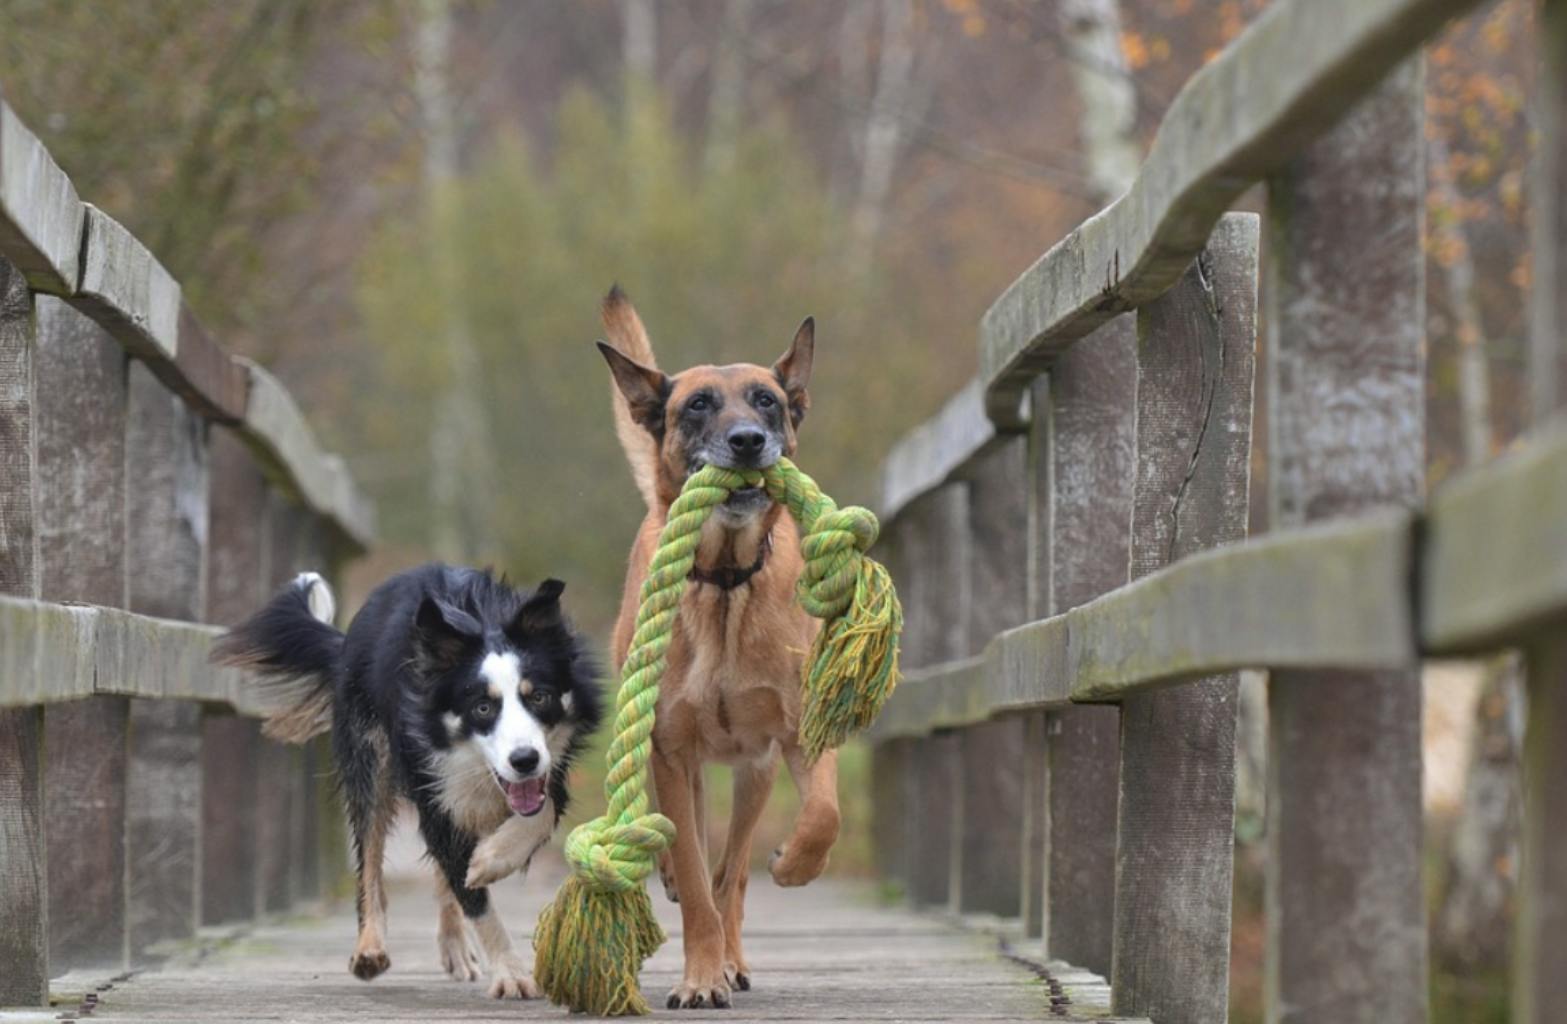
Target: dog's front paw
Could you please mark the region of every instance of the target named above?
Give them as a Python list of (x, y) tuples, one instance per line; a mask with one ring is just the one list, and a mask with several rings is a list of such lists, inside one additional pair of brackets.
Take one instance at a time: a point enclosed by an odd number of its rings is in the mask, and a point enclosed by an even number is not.
[(508, 859), (501, 856), (489, 842), (480, 842), (470, 859), (470, 864), (464, 883), (465, 887), (471, 890), (483, 888), (493, 884), (513, 872), (516, 868)]
[(786, 887), (803, 886), (820, 876), (827, 866), (830, 849), (812, 850), (802, 844), (790, 842), (774, 851), (769, 860), (769, 870), (776, 884)]
[(517, 956), (508, 954), (496, 965), (489, 990), (489, 996), (496, 999), (534, 999), (539, 997), (541, 993), (531, 974)]
[(454, 932), (443, 932), (437, 936), (439, 958), (442, 968), (452, 979), (460, 981), (473, 981), (479, 978), (481, 971), (481, 961), (477, 952), (472, 946), (463, 930), (459, 928)]
[(390, 968), (390, 959), (384, 949), (377, 947), (356, 950), (350, 960), (350, 972), (363, 981), (370, 981)]
[(731, 1000), (731, 987), (722, 967), (712, 970), (694, 969), (688, 966), (684, 979), (669, 994), (666, 1004), (668, 1009), (729, 1008)]

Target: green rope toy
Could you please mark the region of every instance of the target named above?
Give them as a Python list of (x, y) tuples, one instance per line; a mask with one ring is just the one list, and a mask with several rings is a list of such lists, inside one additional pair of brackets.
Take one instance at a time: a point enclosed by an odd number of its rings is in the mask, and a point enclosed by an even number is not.
[(763, 471), (737, 471), (708, 466), (691, 475), (672, 507), (641, 591), (640, 605), (616, 703), (614, 735), (607, 754), (606, 814), (571, 831), (564, 852), (574, 871), (541, 916), (535, 932), (535, 978), (552, 1002), (595, 1015), (614, 1016), (649, 1012), (636, 981), (642, 964), (664, 941), (644, 884), (661, 852), (674, 843), (674, 825), (662, 815), (648, 812), (646, 781), (657, 699), (680, 600), (693, 567), (700, 531), (710, 513), (738, 487), (764, 485), (772, 500), (788, 508), (801, 530), (804, 571), (798, 583), (798, 600), (808, 613), (825, 621), (806, 662), (800, 739), (811, 759), (839, 745), (870, 723), (895, 687), (902, 612), (887, 569), (863, 555), (878, 536), (876, 516), (859, 506), (841, 509), (788, 459)]

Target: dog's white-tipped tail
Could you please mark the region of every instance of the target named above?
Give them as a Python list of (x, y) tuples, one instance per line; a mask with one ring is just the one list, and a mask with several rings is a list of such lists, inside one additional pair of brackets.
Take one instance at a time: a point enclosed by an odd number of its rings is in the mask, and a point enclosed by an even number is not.
[(294, 581), (297, 588), (305, 592), (308, 608), (313, 618), (330, 626), (335, 622), (336, 610), (335, 595), (326, 580), (317, 572), (309, 571), (298, 574)]

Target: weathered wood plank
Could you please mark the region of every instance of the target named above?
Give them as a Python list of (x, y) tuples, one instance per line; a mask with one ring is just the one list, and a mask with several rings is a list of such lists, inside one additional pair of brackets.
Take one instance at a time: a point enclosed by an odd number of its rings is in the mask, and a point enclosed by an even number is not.
[(298, 496), (305, 505), (333, 521), (342, 531), (346, 540), (363, 550), (375, 533), (374, 509), (357, 488), (339, 457), (325, 453), (292, 397), (273, 376), (257, 364), (246, 362), (250, 382), (242, 436), (263, 461), (276, 485)]
[[(899, 541), (913, 554), (905, 560), (907, 574), (905, 656), (912, 667), (942, 661), (962, 653), (968, 642), (968, 495), (965, 485), (953, 483), (916, 501), (899, 517), (907, 520)], [(938, 735), (918, 740), (912, 755), (912, 802), (910, 820), (914, 843), (910, 894), (916, 905), (943, 906), (949, 903), (954, 865), (958, 863), (957, 801), (961, 799), (959, 749), (956, 736)]]
[[(201, 786), (201, 709), (192, 702), (137, 699), (131, 701), (127, 775), (127, 941), (132, 962), (145, 961), (171, 942), (193, 936), (198, 917)], [(205, 608), (205, 549), (208, 530), (207, 425), (141, 363), (131, 366), (127, 448), (127, 476), (136, 483), (127, 496), (129, 608), (134, 612), (193, 621), (202, 619)]]
[[(99, 326), (60, 299), (39, 296), (35, 398), (37, 473), (34, 496), (38, 527), (40, 596), (49, 601), (78, 601), (121, 607), (126, 597), (125, 458), (127, 399), (127, 356)], [(49, 847), (50, 959), (52, 970), (119, 965), (125, 958), (125, 851), (127, 704), (123, 698), (98, 695), (49, 707), (44, 717), (46, 839)], [(67, 676), (78, 675), (81, 657), (94, 658), (90, 649), (66, 654)]]
[[(1115, 931), (1111, 979), (1113, 1010), (1122, 1015), (1144, 1015), (1165, 1024), (1208, 1024), (1227, 1015), (1234, 804), (1234, 754), (1238, 676), (1231, 671), (1164, 692), (1128, 696), (1121, 704), (1121, 763), (1115, 879)], [(1137, 477), (1132, 519), (1131, 574), (1139, 579), (1189, 554), (1246, 536), (1248, 517), (1259, 227), (1253, 214), (1229, 214), (1220, 219), (1209, 242), (1174, 289), (1138, 310)]]
[[(1544, 1024), (1560, 1016), (1567, 999), (1567, 973), (1561, 969), (1563, 948), (1567, 948), (1567, 749), (1567, 648), (1561, 619), (1545, 622), (1546, 609), (1567, 589), (1567, 567), (1548, 565), (1563, 553), (1551, 533), (1562, 528), (1559, 502), (1567, 493), (1563, 468), (1541, 457), (1542, 453), (1567, 447), (1567, 423), (1561, 420), (1527, 453), (1512, 457), (1507, 476), (1513, 484), (1498, 483), (1494, 519), (1475, 516), (1485, 478), (1477, 475), (1434, 500), (1431, 552), (1451, 551), (1454, 576), (1426, 581), (1432, 591), (1453, 580), (1471, 584), (1464, 616), (1450, 606), (1429, 609), (1427, 624), (1445, 633), (1484, 634), (1488, 614), (1531, 619), (1538, 628), (1524, 639), (1528, 690), (1528, 717), (1522, 761), (1523, 814), (1511, 967), (1513, 976), (1511, 1018), (1517, 1024)], [(1542, 64), (1535, 92), (1537, 143), (1532, 173), (1529, 219), (1533, 258), (1530, 336), (1531, 420), (1536, 427), (1567, 408), (1567, 255), (1567, 203), (1560, 193), (1567, 176), (1567, 3), (1548, 0), (1541, 4), (1537, 43)], [(1488, 554), (1500, 563), (1477, 565), (1474, 580), (1455, 575), (1472, 554)], [(1527, 548), (1543, 543), (1532, 559), (1518, 557)], [(1471, 533), (1473, 548), (1461, 542), (1462, 533)], [(1517, 507), (1519, 501), (1538, 502), (1526, 511)], [(1444, 531), (1437, 508), (1449, 513)], [(1521, 527), (1522, 536), (1502, 536)]]
[[(9, 923), (0, 930), (0, 1005), (46, 1006), (49, 994), (47, 853), (44, 824), (43, 715), (37, 708), (0, 708), (0, 919)], [(32, 495), (34, 467), (32, 434), (33, 362), (33, 303), (21, 271), (0, 256), (0, 594), (35, 597), (36, 585)], [(19, 651), (0, 645), (0, 691), (10, 684)]]
[[(1005, 438), (986, 415), (982, 388), (977, 380), (972, 380), (952, 396), (937, 414), (911, 431), (892, 446), (882, 464), (882, 493), (878, 516), (890, 522), (913, 499), (959, 477), (986, 452)], [(1021, 423), (1027, 424), (1030, 415), (1025, 407), (1014, 418)]]
[(261, 740), (258, 721), (208, 707), (201, 723), (202, 802), (200, 831), (202, 841), (201, 924), (217, 924), (251, 919), (258, 913), (256, 873), (257, 842), (256, 835), (256, 775)]
[[(1385, 505), (1413, 506), (1423, 492), (1424, 426), (1423, 76), (1418, 61), (1406, 64), (1338, 127), (1306, 150), (1269, 185), (1270, 513), (1275, 530)], [(1421, 1023), (1427, 1015), (1426, 932), (1420, 875), (1422, 834), (1420, 678), (1414, 669), (1378, 672), (1279, 670), (1273, 672), (1270, 689), (1266, 991), (1270, 1017), (1283, 1020), (1305, 1005), (1318, 1015)]]
[(980, 657), (911, 670), (870, 731), (872, 738), (910, 737), (980, 721), (994, 714), (1066, 707), (1072, 702), (1110, 702), (1131, 694), (1213, 674), (1249, 667), (1383, 669), (1410, 667), (1418, 662), (1409, 596), (1414, 527), (1412, 514), (1389, 509), (1342, 521), (1281, 532), (1193, 556), (1067, 613), (1012, 629), (993, 639)]
[(0, 709), (0, 913), (7, 925), (0, 929), (0, 1006), (47, 1006), (49, 991), (49, 901), (44, 815), (44, 764), (42, 711), (35, 708)]
[(1016, 429), (1020, 395), (1060, 351), (1115, 314), (1141, 306), (1173, 285), (1204, 243), (1221, 214), (1250, 186), (1281, 168), (1311, 140), (1338, 122), (1346, 111), (1454, 16), (1478, 5), (1478, 0), (1276, 0), (1219, 56), (1190, 79), (1168, 111), (1131, 191), (1050, 249), (996, 300), (980, 324), (980, 371), (988, 412), (1000, 429)]
[(34, 289), (61, 295), (70, 294), (76, 287), (85, 211), (72, 184), (35, 135), (30, 132), (9, 107), (0, 100), (0, 253), (24, 274)]
[(33, 505), (34, 446), (33, 401), (34, 329), (33, 300), (20, 270), (0, 256), (0, 528), (0, 593), (35, 596), (36, 536)]
[(1567, 648), (1558, 626), (1554, 632), (1541, 632), (1527, 650), (1529, 706), (1524, 755), (1524, 807), (1513, 960), (1514, 977), (1512, 1019), (1519, 1024), (1545, 1024), (1558, 1018), (1567, 1000), (1567, 974), (1561, 970), (1561, 952), (1567, 945), (1567, 836)]
[[(1065, 352), (1048, 377), (1049, 415), (1046, 440), (1045, 488), (1035, 496), (1044, 503), (1045, 544), (1050, 550), (1044, 614), (1066, 612), (1126, 583), (1128, 576), (1131, 510), (1135, 472), (1136, 321), (1123, 316), (1100, 327), (1090, 344)], [(1048, 751), (1046, 810), (1050, 838), (1045, 861), (1049, 926), (1043, 933), (1050, 954), (1108, 976), (1111, 967), (1116, 817), (1119, 770), (1119, 712), (1116, 708), (1062, 707), (1048, 714), (1045, 728)], [(1009, 690), (1025, 682), (1015, 676)], [(1002, 662), (1018, 665), (1016, 656)]]
[[(1046, 865), (1049, 846), (1047, 713), (1034, 710), (1023, 715), (1025, 735), (1021, 769), (1022, 804), (1019, 914), (1025, 940), (1043, 940), (1049, 917)], [(1030, 389), (1031, 414), (1029, 431), (1025, 434), (1025, 512), (1024, 565), (1026, 622), (1048, 616), (1051, 565), (1050, 524), (1050, 426), (1051, 409), (1048, 378), (1039, 378)]]
[(1447, 655), (1490, 650), (1525, 638), (1532, 631), (1567, 614), (1567, 421), (1558, 421), (1506, 456), (1452, 478), (1433, 494), (1426, 513), (1419, 578), (1422, 642), (1432, 654)]
[[(1014, 716), (974, 725), (960, 733), (962, 816), (955, 824), (962, 849), (951, 899), (958, 913), (985, 913), (1011, 917), (1020, 913), (1023, 796), (1019, 763), (1023, 757), (1024, 721)], [(1014, 436), (995, 445), (973, 463), (968, 486), (969, 528), (968, 633), (964, 653), (978, 651), (992, 635), (1026, 620), (1027, 576), (1017, 563), (1018, 552), (1025, 547), (1027, 523), (1026, 438)]]
[(222, 631), (215, 627), (143, 616), (111, 608), (59, 604), (0, 595), (0, 708), (68, 702), (95, 695), (138, 696), (228, 704), (248, 715), (260, 715), (263, 710), (241, 671), (207, 664), (208, 651)]
[[(249, 919), (261, 910), (257, 877), (257, 766), (261, 741), (258, 723), (211, 707), (203, 719), (202, 794), (203, 865), (224, 865), (221, 871), (205, 869), (202, 874), (202, 922), (208, 924)], [(269, 589), (271, 525), (268, 486), (249, 451), (233, 431), (215, 427), (210, 438), (211, 507), (207, 569), (208, 618), (224, 626), (235, 625), (260, 607)]]
[(36, 395), (34, 405), (34, 427), (37, 458), (35, 508), (39, 549), (40, 595), (49, 600), (66, 600), (121, 607), (125, 598), (125, 553), (124, 504), (127, 359), (121, 347), (94, 322), (60, 299), (41, 295), (37, 300)]
[(1531, 272), (1528, 375), (1531, 423), (1538, 425), (1567, 406), (1567, 302), (1567, 200), (1562, 195), (1567, 182), (1567, 14), (1559, 0), (1542, 0), (1536, 37), (1541, 66), (1533, 92), (1533, 123), (1539, 135), (1531, 156), (1528, 228), (1532, 261)]
[(98, 208), (87, 204), (80, 283), (70, 301), (101, 324), (130, 353), (151, 362), (173, 362), (177, 355), (182, 298), (181, 287), (161, 264), (129, 231)]

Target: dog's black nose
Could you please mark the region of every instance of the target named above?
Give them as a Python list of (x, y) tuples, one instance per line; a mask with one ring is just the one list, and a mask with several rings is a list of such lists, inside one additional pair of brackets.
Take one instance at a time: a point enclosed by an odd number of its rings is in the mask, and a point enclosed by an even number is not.
[(540, 762), (540, 756), (537, 750), (531, 747), (514, 750), (508, 757), (510, 765), (518, 772), (524, 774), (533, 772), (538, 766)]
[(737, 427), (728, 433), (727, 440), (730, 449), (738, 459), (749, 461), (754, 460), (761, 454), (766, 442), (766, 435), (760, 430), (750, 427)]

